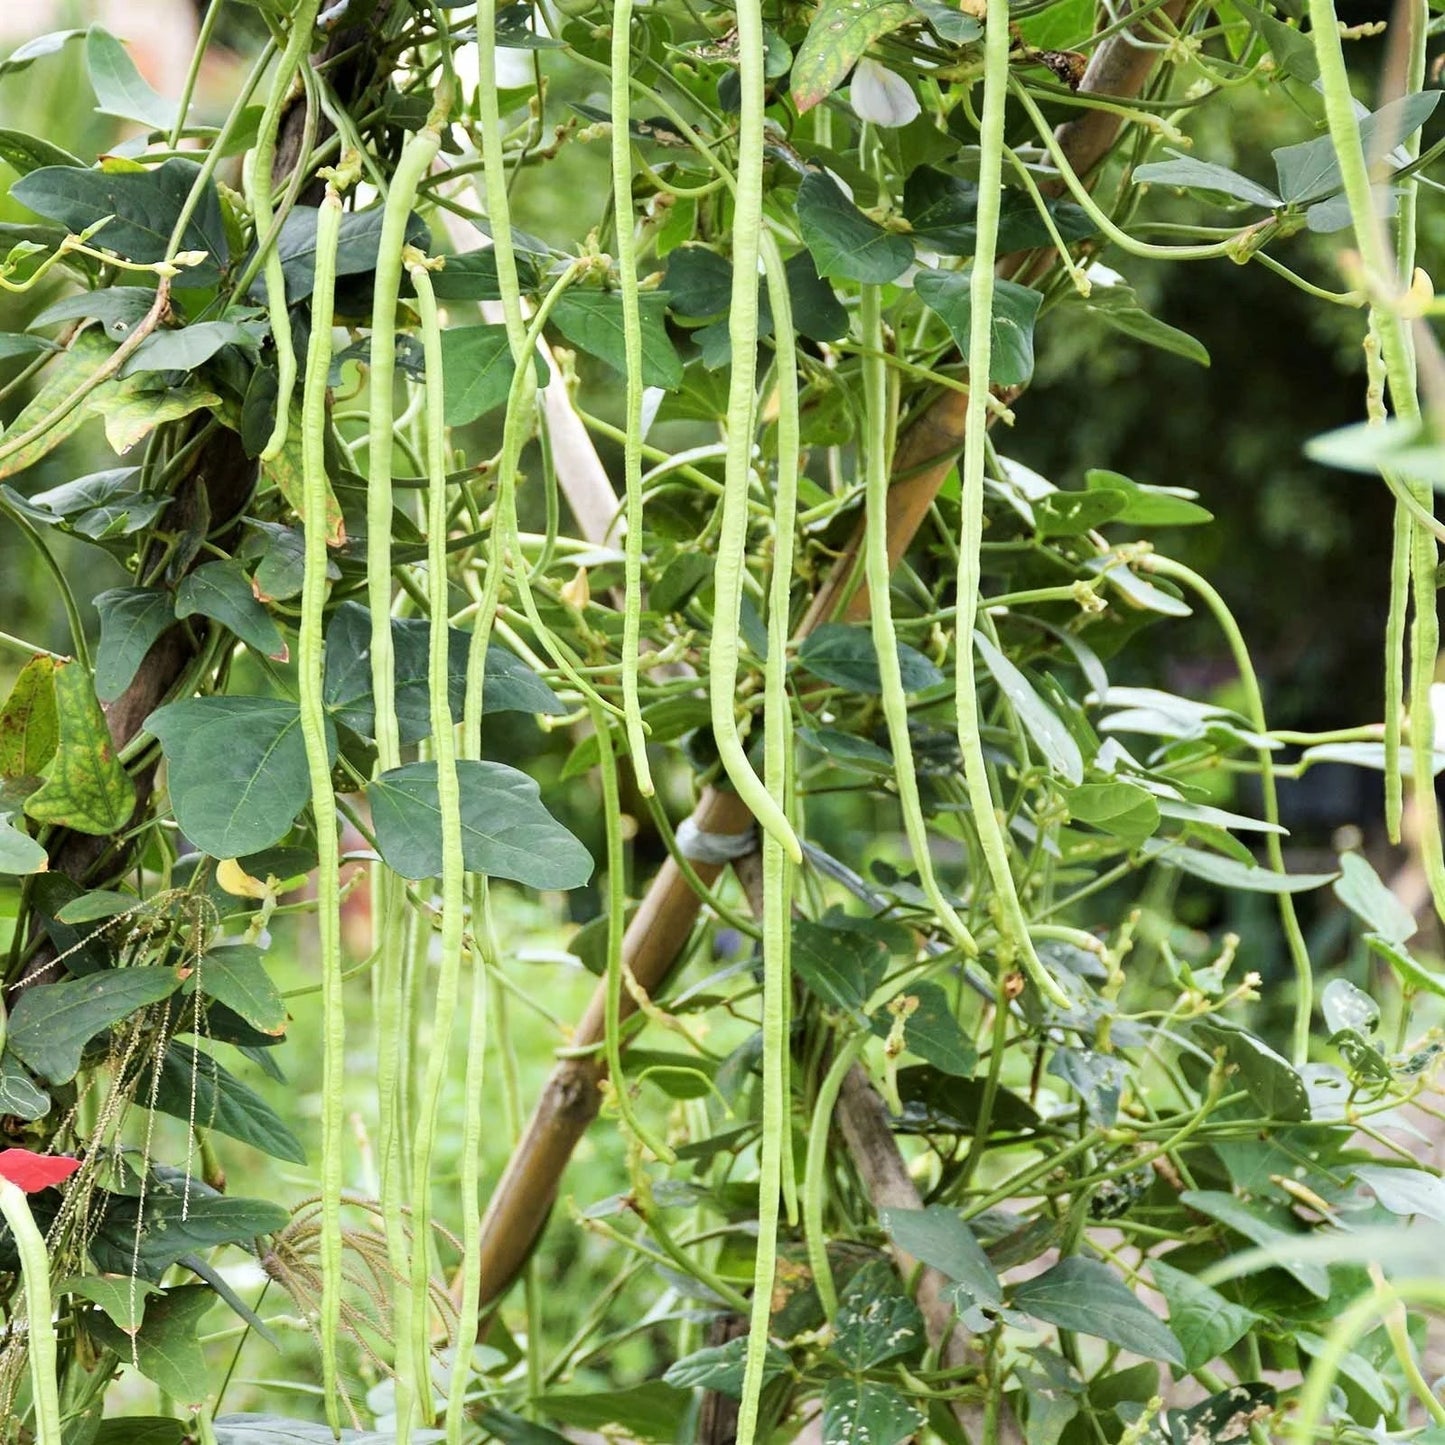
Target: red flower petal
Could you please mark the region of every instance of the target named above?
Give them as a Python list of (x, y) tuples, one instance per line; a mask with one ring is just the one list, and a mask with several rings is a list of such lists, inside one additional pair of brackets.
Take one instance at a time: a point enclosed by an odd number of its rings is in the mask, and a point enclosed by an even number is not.
[(28, 1150), (11, 1148), (0, 1152), (0, 1177), (16, 1185), (29, 1194), (60, 1184), (81, 1168), (81, 1160), (65, 1156), (42, 1156)]

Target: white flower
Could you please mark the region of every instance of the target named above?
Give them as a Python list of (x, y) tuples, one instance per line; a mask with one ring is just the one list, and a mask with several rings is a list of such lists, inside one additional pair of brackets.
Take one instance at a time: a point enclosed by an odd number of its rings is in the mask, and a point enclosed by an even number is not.
[(920, 103), (908, 82), (893, 71), (873, 60), (864, 58), (855, 67), (850, 90), (850, 101), (855, 114), (862, 120), (882, 127), (895, 128), (907, 125), (921, 114)]

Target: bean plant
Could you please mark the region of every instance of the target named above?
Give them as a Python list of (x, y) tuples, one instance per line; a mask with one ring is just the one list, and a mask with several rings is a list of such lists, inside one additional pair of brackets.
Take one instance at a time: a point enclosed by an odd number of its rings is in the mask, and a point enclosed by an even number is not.
[[(1329, 761), (1377, 770), (1392, 841), (1408, 832), (1435, 908), (1445, 912), (1433, 717), (1445, 385), (1416, 231), (1431, 180), (1430, 6), (1398, 0), (1381, 70), (1328, 0), (653, 0), (210, 1), (183, 93), (160, 95), (102, 25), (37, 36), (0, 63), (7, 95), (85, 75), (69, 104), (113, 119), (111, 149), (77, 157), (48, 135), (0, 129), (9, 172), (0, 509), (70, 633), (61, 651), (1, 632), (10, 690), (0, 710), (0, 845), (6, 960), (0, 1087), (0, 1433), (39, 1445), (475, 1440), (550, 1445), (581, 1429), (628, 1441), (1128, 1445), (1445, 1439), (1432, 1347), (1445, 1183), (1420, 1157), (1440, 1121), (1437, 936), (1357, 849), (1302, 863), (1281, 823), (1277, 784)], [(1168, 552), (1181, 527), (1209, 527), (1209, 417), (1177, 477), (1131, 478), (1125, 457), (1049, 480), (1014, 459), (1038, 347), (1084, 323), (1138, 352), (1210, 357), (1141, 301), (1142, 266), (1226, 259), (1350, 312), (1367, 365), (1358, 425), (1319, 436), (1310, 452), (1396, 499), (1393, 571), (1340, 586), (1389, 589), (1384, 718), (1316, 735), (1273, 719), (1228, 597)], [(1191, 614), (1214, 625), (1238, 680), (1226, 696), (1137, 685)], [(510, 919), (565, 916), (568, 966), (597, 976), (586, 1013), (562, 1020)], [(1175, 919), (1172, 899), (1260, 895), (1253, 940)], [(289, 1034), (321, 1041), (319, 1130), (287, 1085)], [(1224, 164), (1253, 104), (1271, 117), (1272, 178)], [(229, 110), (200, 99), (222, 33), (250, 44)], [(606, 1198), (564, 1167), (588, 1128), (628, 1183)], [(535, 1100), (517, 1067), (520, 1035), (541, 1033), (556, 1062)], [(1321, 966), (1320, 917), (1353, 931), (1352, 975)], [(596, 1298), (575, 1298), (581, 1247), (606, 1261)], [(1238, 960), (1279, 941), (1285, 964), (1267, 983)], [(482, 1145), (511, 1135), (501, 1177), (483, 1171)]]

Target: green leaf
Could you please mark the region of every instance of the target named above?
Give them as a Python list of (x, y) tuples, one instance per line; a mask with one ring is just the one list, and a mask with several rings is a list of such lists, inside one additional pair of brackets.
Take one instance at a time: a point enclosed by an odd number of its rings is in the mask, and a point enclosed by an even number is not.
[(1393, 1214), (1404, 1216), (1420, 1215), (1445, 1224), (1445, 1179), (1431, 1171), (1380, 1165), (1360, 1165), (1354, 1169), (1355, 1178), (1369, 1188), (1383, 1207)]
[(1118, 522), (1147, 527), (1193, 525), (1213, 521), (1213, 515), (1195, 501), (1196, 493), (1183, 488), (1161, 487), (1138, 483), (1119, 473), (1104, 469), (1091, 469), (1085, 473), (1086, 486), (1091, 490), (1105, 490), (1121, 494), (1125, 499), (1125, 506), (1113, 519)]
[(974, 642), (987, 668), (1022, 724), (1052, 770), (1077, 787), (1083, 781), (1083, 759), (1074, 738), (1050, 707), (1041, 699), (1026, 677), (982, 632), (974, 634)]
[[(621, 293), (572, 288), (564, 292), (553, 309), (551, 320), (573, 346), (605, 362), (621, 376), (627, 374)], [(683, 366), (665, 328), (666, 297), (656, 293), (643, 293), (639, 298), (642, 346), (642, 377), (644, 385), (676, 392), (683, 384)]]
[(1032, 504), (1036, 529), (1041, 537), (1081, 536), (1117, 518), (1127, 505), (1122, 497), (1107, 491), (1075, 491), (1055, 490)]
[(803, 982), (824, 1004), (851, 1013), (860, 1012), (886, 972), (889, 951), (879, 938), (863, 931), (835, 927), (805, 919), (795, 919), (792, 930), (792, 967)]
[(175, 970), (164, 967), (132, 967), (102, 971), (80, 979), (49, 982), (24, 989), (11, 1010), (6, 1048), (45, 1081), (58, 1085), (74, 1078), (79, 1069), (83, 1049), (90, 1040), (126, 1018), (170, 996), (181, 984)]
[(982, 20), (964, 13), (944, 0), (911, 0), (914, 9), (925, 18), (941, 40), (957, 45), (967, 44), (981, 38), (983, 34)]
[(1445, 997), (1445, 976), (1426, 968), (1412, 957), (1404, 947), (1376, 934), (1365, 934), (1364, 940), (1369, 949), (1385, 960), (1401, 977), (1406, 987), (1413, 990), (1423, 989), (1440, 997)]
[(657, 1380), (627, 1388), (583, 1393), (549, 1393), (536, 1398), (534, 1402), (542, 1413), (556, 1420), (590, 1430), (604, 1431), (611, 1425), (619, 1433), (662, 1445), (673, 1445), (682, 1438), (681, 1432), (692, 1403), (691, 1394)]
[(1170, 1409), (1166, 1414), (1171, 1439), (1185, 1445), (1235, 1445), (1251, 1435), (1251, 1427), (1268, 1418), (1274, 1411), (1277, 1401), (1277, 1392), (1271, 1385), (1253, 1382), (1234, 1385), (1185, 1410)]
[(1084, 784), (1064, 791), (1063, 799), (1073, 819), (1102, 829), (1122, 839), (1135, 848), (1156, 831), (1161, 821), (1160, 808), (1152, 794), (1137, 785), (1126, 782)]
[[(88, 329), (75, 338), (67, 349), (47, 363), (40, 387), (6, 428), (6, 436), (17, 439), (42, 422), (48, 423), (43, 433), (0, 462), (0, 479), (18, 475), (40, 460), (76, 432), (87, 419), (85, 406), (74, 407), (61, 421), (49, 425), (49, 419), (72, 393), (90, 381), (98, 370), (108, 361), (114, 347), (100, 334)], [(117, 383), (107, 380), (90, 393), (92, 404), (114, 387)]]
[(1054, 1050), (1048, 1065), (1048, 1073), (1068, 1083), (1081, 1099), (1087, 1117), (1092, 1125), (1111, 1128), (1116, 1121), (1124, 1089), (1128, 1082), (1128, 1072), (1123, 1060), (1114, 1055), (1100, 1054), (1088, 1049), (1061, 1047)]
[(1198, 160), (1171, 148), (1166, 148), (1173, 160), (1151, 163), (1136, 168), (1132, 176), (1138, 183), (1166, 185), (1223, 196), (1268, 209), (1277, 209), (1284, 204), (1279, 197), (1255, 182), (1223, 166)]
[(84, 163), (72, 154), (47, 139), (15, 130), (0, 129), (0, 158), (21, 176), (33, 170), (52, 165), (83, 167)]
[(38, 777), (54, 756), (59, 737), (54, 684), (56, 659), (44, 654), (32, 657), (21, 670), (0, 712), (0, 777), (9, 779)]
[(914, 20), (914, 13), (906, 0), (821, 0), (793, 63), (791, 77), (792, 96), (800, 114), (822, 102), (840, 86), (852, 68), (874, 42)]
[[(818, 678), (849, 691), (871, 695), (881, 695), (882, 686), (876, 652), (870, 630), (866, 627), (841, 623), (825, 623), (814, 629), (804, 640), (797, 653), (799, 665)], [(926, 656), (901, 642), (898, 646), (900, 670), (905, 692), (913, 693), (942, 684), (944, 676)]]
[[(147, 718), (145, 728), (159, 739), (168, 763), (168, 784), (172, 808), (183, 833), (202, 851), (216, 858), (237, 858), (271, 846), (282, 838), (310, 799), (310, 778), (297, 704), (286, 700), (260, 697), (207, 697), (187, 699), (161, 707)], [(328, 751), (335, 756), (335, 734), (327, 718)]]
[(916, 1433), (924, 1422), (923, 1414), (907, 1399), (890, 1385), (840, 1377), (829, 1380), (823, 1390), (822, 1445), (900, 1445)]
[(86, 64), (100, 114), (141, 122), (152, 131), (170, 131), (179, 116), (179, 103), (163, 98), (143, 79), (123, 44), (100, 25), (92, 25), (86, 37)]
[(44, 34), (15, 47), (0, 64), (0, 76), (21, 71), (37, 59), (57, 53), (70, 41), (84, 36), (87, 32), (83, 29), (68, 29)]
[(1295, 893), (1313, 890), (1334, 881), (1338, 874), (1282, 874), (1261, 866), (1253, 866), (1188, 847), (1171, 846), (1161, 841), (1161, 850), (1157, 853), (1156, 861), (1224, 888), (1267, 893)]
[(1183, 1357), (1179, 1343), (1168, 1327), (1102, 1262), (1076, 1255), (1068, 1257), (1043, 1274), (1013, 1287), (1012, 1307), (1060, 1328), (1101, 1338), (1141, 1356), (1182, 1365)]
[(182, 327), (158, 330), (145, 337), (120, 372), (123, 377), (142, 372), (173, 371), (191, 371), (200, 367), (225, 346), (235, 345), (254, 354), (259, 344), (255, 330), (232, 321), (220, 320), (194, 323)]
[(101, 321), (107, 336), (113, 341), (123, 340), (130, 330), (150, 312), (155, 302), (156, 292), (154, 287), (133, 285), (104, 287), (67, 296), (47, 307), (30, 321), (28, 329), (33, 330), (64, 322), (80, 319), (96, 319)]
[[(679, 1389), (709, 1389), (736, 1399), (742, 1399), (745, 1356), (749, 1341), (744, 1337), (731, 1340), (722, 1345), (702, 1348), (678, 1360), (668, 1368), (663, 1377), (665, 1383)], [(790, 1368), (789, 1357), (771, 1341), (767, 1344), (763, 1369), (764, 1383), (787, 1373)]]
[[(468, 872), (509, 879), (537, 889), (571, 889), (583, 886), (593, 873), (593, 861), (585, 846), (549, 813), (541, 802), (539, 785), (525, 774), (500, 763), (464, 759), (457, 764), (461, 796), (463, 858)], [(390, 770), (367, 787), (379, 852), (390, 867), (407, 879), (438, 877), (442, 868), (442, 845), (435, 762), (418, 762)]]
[(43, 1117), (50, 1111), (51, 1101), (48, 1095), (37, 1086), (16, 1058), (8, 1050), (0, 1058), (0, 1112), (26, 1121), (32, 1121)]
[[(887, 230), (856, 208), (832, 178), (820, 172), (809, 172), (798, 190), (796, 209), (802, 237), (822, 278), (847, 278), (866, 283), (880, 284), (895, 280), (914, 260), (914, 245), (907, 236)], [(906, 2), (896, 0), (906, 12)]]
[(42, 338), (19, 333), (0, 333), (0, 363), (21, 357), (31, 358), (43, 352), (54, 350), (54, 344)]
[(1183, 1350), (1185, 1369), (1192, 1372), (1212, 1362), (1241, 1339), (1259, 1319), (1254, 1312), (1236, 1304), (1195, 1277), (1160, 1260), (1150, 1260), (1149, 1265), (1155, 1284), (1168, 1303), (1170, 1327)]
[(239, 564), (230, 558), (204, 564), (185, 576), (176, 590), (175, 615), (179, 619), (199, 614), (213, 619), (263, 655), (283, 662), (288, 659), (288, 650), (275, 621), (253, 593), (249, 576)]
[(1445, 452), (1421, 425), (1391, 418), (1382, 423), (1360, 423), (1337, 429), (1314, 438), (1304, 446), (1306, 456), (1324, 465), (1367, 474), (1394, 471), (1430, 482), (1437, 489), (1445, 488)]
[[(1010, 281), (997, 281), (994, 289), (990, 381), (1001, 386), (1024, 386), (1032, 377), (1034, 365), (1033, 329), (1042, 300), (1042, 293)], [(925, 268), (914, 277), (914, 289), (920, 300), (943, 319), (956, 343), (966, 353), (970, 343), (971, 311), (971, 273), (967, 271), (943, 271)]]
[(213, 1057), (188, 1044), (173, 1043), (166, 1053), (153, 1095), (149, 1079), (136, 1098), (158, 1111), (246, 1143), (275, 1158), (305, 1165), (307, 1158), (304, 1147), (268, 1103), (222, 1067)]
[[(293, 306), (311, 295), (314, 284), (318, 208), (312, 206), (295, 206), (283, 223), (275, 249), (281, 261), (288, 302)], [(383, 206), (379, 203), (362, 210), (346, 212), (342, 217), (336, 257), (336, 275), (342, 277), (367, 274), (374, 270), (379, 252), (383, 219)], [(406, 243), (426, 249), (430, 246), (429, 228), (414, 212), (409, 218), (405, 236)], [(253, 284), (252, 295), (259, 295), (260, 280)]]
[[(498, 279), (495, 248), (488, 247), (446, 257), (442, 270), (432, 273), (433, 290), (438, 300), (497, 300), (502, 296)], [(525, 253), (519, 252), (515, 256), (520, 287), (524, 291), (534, 290), (538, 282), (536, 266)]]
[(144, 1321), (134, 1340), (102, 1315), (89, 1318), (86, 1329), (123, 1359), (135, 1358), (141, 1372), (179, 1404), (194, 1410), (206, 1402), (210, 1389), (210, 1377), (203, 1348), (196, 1335), (201, 1320), (217, 1302), (217, 1295), (206, 1285), (189, 1285), (170, 1289), (148, 1304)]
[(215, 284), (230, 256), (215, 184), (208, 179), (201, 183), (200, 164), (188, 159), (172, 158), (153, 168), (137, 171), (78, 170), (72, 167), (45, 167), (24, 176), (9, 191), (12, 197), (31, 210), (78, 233), (107, 216), (112, 218), (93, 236), (91, 244), (113, 250), (132, 261), (150, 264), (165, 259), (172, 231), (196, 186), (200, 185), (199, 199), (183, 230), (178, 250), (207, 252), (208, 260), (186, 270), (183, 284), (201, 286)]
[(969, 1227), (955, 1210), (939, 1205), (932, 1205), (922, 1209), (885, 1208), (880, 1214), (880, 1221), (895, 1245), (910, 1256), (939, 1271), (962, 1288), (976, 1305), (992, 1307), (1002, 1303), (1002, 1289), (997, 1273)]
[(1265, 1117), (1291, 1121), (1307, 1120), (1310, 1116), (1308, 1093), (1300, 1075), (1285, 1059), (1260, 1040), (1236, 1026), (1218, 1018), (1198, 1021), (1194, 1027), (1210, 1048), (1224, 1046), (1226, 1061), (1237, 1071), (1238, 1079)]
[(1336, 897), (1366, 925), (1367, 929), (1394, 944), (1403, 945), (1418, 931), (1418, 925), (1411, 912), (1388, 887), (1362, 855), (1351, 852), (1340, 856), (1341, 874), (1332, 887)]
[(188, 994), (198, 989), (205, 996), (219, 1001), (261, 1033), (276, 1035), (283, 1034), (288, 1017), (285, 1002), (265, 969), (262, 952), (252, 944), (238, 944), (213, 950), (198, 960), (184, 990)]
[(0, 875), (25, 876), (45, 871), (48, 867), (49, 859), (45, 849), (34, 839), (11, 822), (12, 813), (0, 812)]
[(53, 673), (59, 740), (55, 755), (46, 769), (42, 786), (25, 800), (25, 812), (36, 821), (57, 824), (88, 834), (102, 836), (116, 833), (129, 821), (136, 802), (131, 779), (117, 760), (112, 739), (91, 678), (83, 666), (74, 662), (57, 667)]
[[(124, 378), (112, 389), (92, 398), (91, 409), (103, 417), (107, 444), (122, 457), (160, 425), (186, 417), (200, 410), (217, 411), (222, 405), (218, 393), (192, 381), (173, 387), (158, 385), (158, 378), (149, 372)], [(157, 499), (158, 506), (164, 506), (164, 499)]]
[[(964, 257), (972, 256), (976, 248), (978, 188), (976, 182), (921, 165), (910, 174), (905, 184), (903, 210), (916, 241), (931, 250)], [(1052, 245), (1052, 238), (1031, 197), (1024, 191), (1006, 188), (1001, 195), (997, 246), (1000, 254)], [(1065, 241), (1081, 239), (1092, 235), (1097, 228), (1082, 209), (1070, 203), (1048, 199), (1047, 206), (1056, 228)]]
[[(489, 1405), (480, 1414), (478, 1422), (489, 1435), (507, 1445), (571, 1445), (568, 1437), (511, 1412)], [(327, 1445), (326, 1441), (317, 1439), (313, 1445)], [(259, 1445), (271, 1445), (271, 1442), (259, 1442)], [(246, 1445), (245, 1441), (237, 1445)]]
[(914, 1352), (926, 1342), (923, 1318), (915, 1302), (902, 1292), (893, 1266), (885, 1260), (874, 1260), (857, 1270), (842, 1293), (833, 1320), (832, 1350), (853, 1373)]
[(148, 1297), (161, 1293), (156, 1286), (144, 1280), (128, 1275), (84, 1276), (70, 1279), (57, 1286), (57, 1292), (77, 1295), (100, 1308), (114, 1326), (127, 1335), (134, 1335), (142, 1323)]
[(888, 750), (864, 738), (835, 729), (800, 727), (795, 734), (804, 745), (824, 755), (837, 766), (881, 777), (892, 777), (895, 760)]
[[(502, 404), (508, 396), (516, 369), (504, 325), (449, 326), (442, 332), (442, 351), (444, 374), (444, 413), (446, 425), (453, 427), (465, 425)], [(540, 355), (534, 354), (533, 362), (538, 385), (546, 385), (547, 371)]]
[[(374, 738), (375, 706), (372, 692), (370, 615), (362, 605), (348, 601), (337, 608), (327, 629), (323, 701), (336, 720), (362, 737)], [(430, 735), (429, 622), (418, 619), (392, 619), (391, 627), (395, 668), (395, 706), (401, 743), (413, 743)], [(526, 665), (494, 640), (489, 642), (484, 668), (483, 713), (511, 711), (559, 716), (566, 711), (549, 686)], [(470, 636), (458, 629), (448, 629), (448, 700), (453, 716), (460, 717), (465, 699)]]
[(1146, 344), (1207, 367), (1210, 363), (1209, 353), (1202, 343), (1188, 333), (1164, 322), (1151, 314), (1141, 306), (1133, 290), (1127, 286), (1117, 283), (1107, 286), (1095, 285), (1088, 298), (1076, 301), (1069, 297), (1067, 306), (1081, 305), (1085, 311), (1112, 329)]
[[(1288, 1272), (1309, 1292), (1322, 1300), (1330, 1298), (1329, 1269), (1323, 1264), (1290, 1255), (1305, 1232), (1291, 1213), (1282, 1207), (1256, 1202), (1247, 1202), (1223, 1191), (1185, 1190), (1179, 1197), (1183, 1205), (1225, 1225), (1257, 1245), (1275, 1252), (1271, 1264)], [(1271, 1266), (1262, 1264), (1257, 1269)]]
[[(108, 1273), (129, 1273), (134, 1262), (149, 1276), (159, 1280), (165, 1270), (186, 1256), (231, 1244), (249, 1246), (254, 1239), (281, 1231), (290, 1221), (290, 1212), (273, 1202), (217, 1193), (195, 1178), (183, 1188), (178, 1171), (173, 1184), (164, 1188), (151, 1181), (142, 1208), (140, 1198), (113, 1196), (91, 1250), (98, 1266)], [(138, 1236), (137, 1220), (144, 1221)]]
[(96, 692), (103, 702), (114, 701), (129, 686), (154, 643), (173, 625), (176, 619), (172, 598), (169, 593), (152, 588), (122, 587), (107, 590), (94, 596), (93, 604), (100, 618), (101, 632), (95, 658)]
[[(1324, 197), (1339, 189), (1342, 183), (1339, 163), (1331, 136), (1326, 134), (1312, 140), (1274, 150), (1272, 154), (1276, 166), (1279, 193), (1290, 205), (1302, 205)], [(1439, 90), (1424, 90), (1403, 96), (1362, 119), (1359, 124), (1360, 137), (1366, 156), (1388, 155), (1430, 118), (1442, 97)]]
[(911, 999), (913, 1007), (904, 1022), (902, 1034), (905, 1047), (946, 1074), (971, 1078), (977, 1064), (977, 1052), (972, 1042), (960, 1028), (947, 995), (937, 983), (922, 981), (910, 984), (887, 1008), (874, 1014), (871, 1024), (875, 1033), (886, 1038), (891, 1034), (897, 1016), (891, 1011)]

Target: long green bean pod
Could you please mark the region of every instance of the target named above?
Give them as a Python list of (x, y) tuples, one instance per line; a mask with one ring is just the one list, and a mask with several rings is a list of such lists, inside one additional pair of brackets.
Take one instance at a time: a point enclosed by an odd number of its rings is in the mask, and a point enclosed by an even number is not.
[(780, 841), (795, 864), (802, 861), (801, 847), (784, 812), (758, 776), (746, 754), (737, 726), (736, 694), (739, 659), (739, 620), (746, 552), (748, 499), (752, 480), (759, 303), (758, 290), (759, 241), (763, 224), (763, 180), (765, 91), (763, 27), (760, 0), (742, 0), (736, 11), (741, 100), (738, 126), (736, 188), (732, 230), (733, 272), (728, 324), (731, 353), (724, 491), (715, 569), (714, 627), (709, 650), (709, 685), (712, 726), (721, 761), (731, 783), (766, 832)]
[(400, 765), (400, 742), (395, 710), (395, 662), (391, 628), (392, 586), (391, 574), (392, 478), (396, 336), (396, 311), (400, 288), (407, 226), (418, 186), (438, 153), (445, 101), (440, 103), (425, 127), (408, 137), (386, 197), (373, 290), (370, 379), (367, 496), (367, 597), (371, 620), (371, 659), (378, 766), (383, 773)]
[(908, 710), (892, 613), (887, 528), (887, 508), (893, 428), (890, 423), (879, 288), (871, 285), (862, 288), (861, 322), (865, 352), (862, 364), (865, 398), (861, 443), (865, 472), (865, 576), (868, 588), (872, 635), (879, 666), (883, 709), (894, 761), (894, 776), (906, 833), (924, 893), (955, 943), (970, 957), (977, 957), (977, 944), (936, 881), (919, 791), (908, 724)]
[[(291, 27), (259, 125), (249, 167), (249, 188), (257, 245), (263, 244), (274, 220), (272, 175), (280, 120), (295, 76), (306, 62), (321, 0), (299, 0), (291, 19)], [(263, 461), (276, 457), (285, 444), (297, 372), (281, 257), (273, 245), (262, 266), (271, 332), (277, 355), (278, 387), (275, 423), (261, 454)]]
[[(459, 1003), (464, 930), (465, 876), (462, 847), (462, 822), (454, 727), (448, 690), (449, 650), (447, 552), (448, 509), (446, 440), (443, 413), (443, 366), (440, 323), (430, 275), (424, 259), (413, 255), (407, 265), (415, 289), (425, 361), (425, 426), (427, 477), (427, 592), (430, 616), (429, 671), (431, 750), (437, 772), (437, 791), (442, 845), (440, 959), (434, 1007), (434, 1026), (421, 1097), (421, 1112), (415, 1128), (412, 1168), (413, 1195), (412, 1306), (413, 1347), (424, 1366), (428, 1348), (432, 1160), (441, 1099), (450, 1053), (451, 1023)], [(470, 1356), (454, 1358), (454, 1373), (466, 1381)], [(461, 1418), (448, 1413), (448, 1431), (460, 1439)]]
[(957, 583), (956, 716), (968, 796), (981, 848), (995, 892), (1002, 927), (1030, 981), (1054, 1004), (1067, 1008), (1069, 1000), (1038, 959), (1009, 863), (1007, 844), (993, 801), (981, 740), (973, 640), (981, 576), (985, 458), (995, 269), (1001, 203), (1005, 105), (1009, 81), (1009, 20), (1007, 0), (988, 0), (984, 52), (984, 79), (976, 243), (971, 275), (971, 308), (968, 356), (969, 386), (965, 418), (965, 446), (961, 470), (962, 520)]
[(643, 413), (642, 340), (632, 188), (630, 93), (632, 0), (615, 0), (612, 28), (611, 155), (617, 262), (622, 303), (626, 365), (626, 395), (624, 460), (626, 507), (624, 622), (622, 649), (622, 683), (628, 745), (639, 790), (645, 797), (654, 791), (646, 747), (647, 729), (640, 712), (639, 673), (643, 525), (642, 468)]
[(57, 1342), (50, 1285), (50, 1262), (46, 1244), (21, 1188), (8, 1180), (0, 1178), (0, 1213), (8, 1226), (19, 1257), (25, 1294), (26, 1326), (34, 1412), (33, 1438), (37, 1445), (62, 1445), (63, 1436), (57, 1378)]
[(317, 921), (324, 1028), (322, 1144), (322, 1307), (319, 1325), (327, 1415), (334, 1429), (340, 1426), (340, 1396), (337, 1351), (341, 1317), (342, 1259), (340, 1200), (343, 1178), (342, 1149), (346, 1085), (344, 1004), (342, 1000), (338, 816), (332, 781), (323, 692), (324, 610), (327, 592), (326, 498), (328, 486), (324, 452), (336, 265), (342, 208), (337, 185), (333, 179), (318, 211), (312, 322), (302, 400), (302, 468), (307, 521), (304, 526), (304, 577), (298, 647), (298, 690), (317, 842)]

